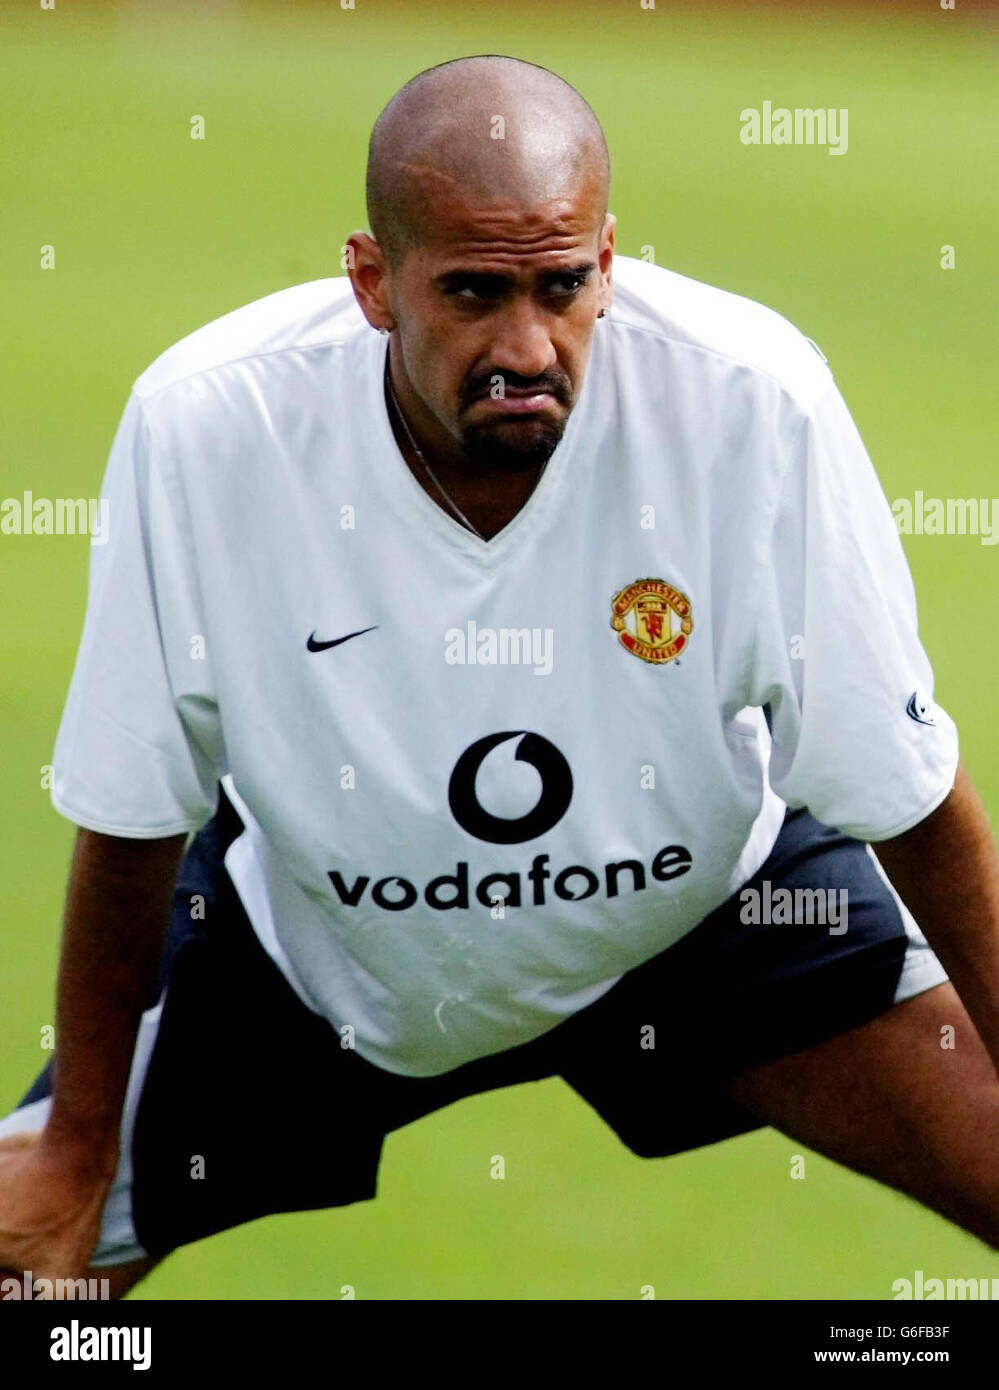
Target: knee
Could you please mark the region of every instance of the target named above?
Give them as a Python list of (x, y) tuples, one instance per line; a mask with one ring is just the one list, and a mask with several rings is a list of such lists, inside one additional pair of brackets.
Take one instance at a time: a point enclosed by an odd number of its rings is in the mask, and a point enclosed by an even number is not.
[(105, 1266), (91, 1266), (87, 1271), (87, 1277), (101, 1281), (96, 1285), (100, 1290), (100, 1296), (113, 1301), (121, 1299), (160, 1263), (160, 1258), (148, 1256), (121, 1265)]
[(986, 1157), (967, 1170), (956, 1173), (951, 1172), (937, 1205), (943, 1213), (995, 1250), (999, 1250), (999, 1173), (994, 1159)]

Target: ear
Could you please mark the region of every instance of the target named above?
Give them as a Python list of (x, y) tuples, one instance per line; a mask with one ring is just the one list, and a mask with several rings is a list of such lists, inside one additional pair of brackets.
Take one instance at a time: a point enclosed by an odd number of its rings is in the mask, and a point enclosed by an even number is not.
[(600, 279), (600, 287), (599, 302), (602, 310), (606, 311), (611, 305), (613, 293), (612, 280), (612, 269), (615, 241), (616, 217), (608, 212), (605, 218), (600, 238), (598, 254), (598, 264)]
[(354, 232), (348, 238), (346, 244), (347, 270), (356, 299), (370, 325), (379, 330), (391, 331), (396, 325), (388, 304), (388, 270), (386, 258), (380, 246), (365, 232)]

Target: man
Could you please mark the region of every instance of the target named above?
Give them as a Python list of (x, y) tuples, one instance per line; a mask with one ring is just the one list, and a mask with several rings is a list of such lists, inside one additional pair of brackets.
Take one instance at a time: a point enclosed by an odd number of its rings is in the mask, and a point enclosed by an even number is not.
[[(42, 1275), (107, 1274), (118, 1296), (175, 1246), (265, 1213), (370, 1199), (384, 1134), (465, 1094), (560, 1074), (640, 1153), (661, 1156), (767, 1124), (919, 1200), (996, 1245), (999, 1114), (999, 873), (987, 819), (958, 758), (954, 724), (933, 701), (909, 574), (883, 493), (824, 360), (792, 326), (762, 306), (615, 255), (606, 143), (590, 107), (555, 74), (509, 58), (474, 57), (422, 72), (388, 104), (372, 134), (367, 182), (371, 233), (349, 237), (349, 277), (290, 288), (214, 322), (170, 349), (135, 383), (105, 477), (113, 534), (93, 555), (87, 624), (55, 752), (54, 805), (81, 827), (72, 865), (60, 969), (56, 1060), (0, 1128), (0, 1267)], [(796, 903), (837, 903), (828, 915), (771, 911), (781, 893)]]

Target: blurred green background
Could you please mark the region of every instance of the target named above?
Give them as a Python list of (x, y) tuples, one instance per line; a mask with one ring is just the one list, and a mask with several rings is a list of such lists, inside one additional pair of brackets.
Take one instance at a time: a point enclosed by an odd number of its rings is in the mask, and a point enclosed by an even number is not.
[[(856, 8), (616, 4), (325, 4), (57, 3), (55, 10), (7, 2), (0, 12), (0, 281), (0, 496), (94, 496), (131, 381), (164, 347), (217, 315), (289, 284), (339, 273), (339, 249), (348, 231), (364, 224), (363, 177), (367, 135), (378, 111), (403, 81), (430, 64), (474, 52), (507, 52), (554, 68), (586, 94), (604, 123), (612, 153), (621, 252), (652, 246), (659, 264), (772, 305), (822, 345), (890, 496), (991, 497), (996, 487), (995, 232), (996, 29), (986, 12), (921, 5)], [(635, 1299), (651, 1283), (658, 1298), (889, 1298), (895, 1277), (999, 1277), (999, 1258), (949, 1224), (875, 1184), (810, 1155), (804, 1182), (789, 1179), (790, 1157), (802, 1148), (770, 1130), (658, 1163), (636, 1159), (559, 1080), (470, 1099), (388, 1138), (377, 1201), (338, 1211), (271, 1218), (177, 1252), (141, 1289), (154, 1298), (337, 1298), (348, 1283), (362, 1299)], [(73, 828), (51, 809), (40, 771), (48, 763), (83, 619), (88, 545), (83, 537), (0, 536), (3, 898), (0, 913), (0, 1114), (12, 1107), (45, 1060), (39, 1030), (51, 1020), (61, 904)], [(999, 757), (995, 735), (999, 550), (972, 536), (906, 538), (940, 700), (959, 722), (964, 756), (994, 818), (999, 806)], [(849, 108), (849, 152), (741, 145), (739, 112), (763, 104)], [(294, 1136), (268, 1132), (264, 1115), (253, 1165)], [(506, 1155), (507, 1179), (489, 1179), (492, 1154)], [(956, 269), (939, 268), (941, 245), (955, 245)], [(39, 269), (42, 245), (55, 246), (55, 270)], [(205, 117), (205, 140), (189, 138), (191, 116)]]

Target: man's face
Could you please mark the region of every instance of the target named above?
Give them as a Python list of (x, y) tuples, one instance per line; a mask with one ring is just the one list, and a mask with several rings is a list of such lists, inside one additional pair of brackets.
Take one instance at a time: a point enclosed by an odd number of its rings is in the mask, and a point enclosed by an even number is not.
[(434, 219), (432, 231), (387, 271), (385, 290), (409, 387), (415, 393), (425, 428), (445, 430), (472, 463), (510, 469), (545, 462), (557, 446), (584, 379), (597, 314), (609, 301), (614, 218), (601, 219), (594, 194), (586, 188), (577, 196), (553, 200), (527, 210), (514, 204), (457, 197)]

